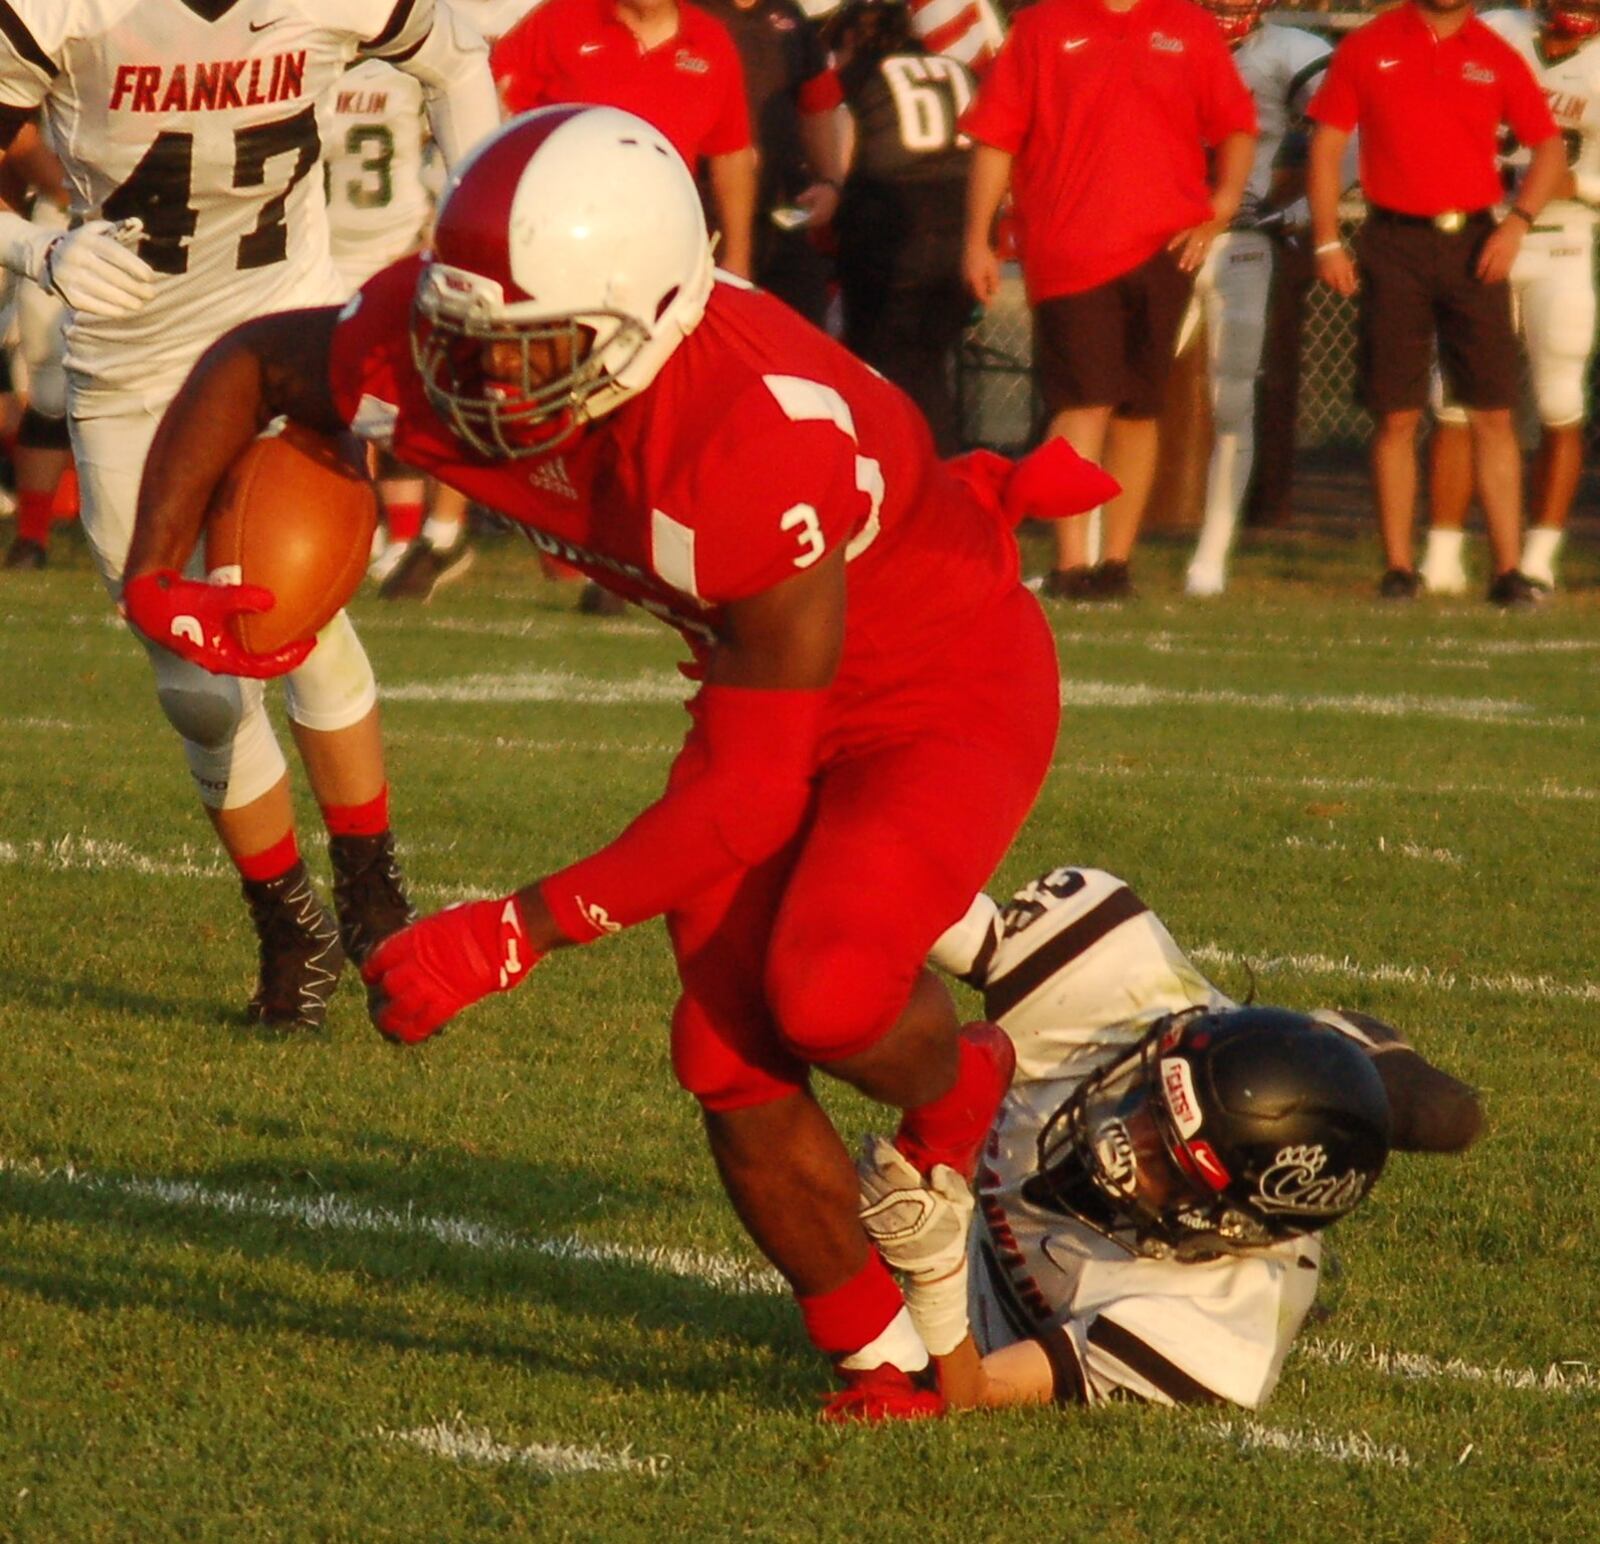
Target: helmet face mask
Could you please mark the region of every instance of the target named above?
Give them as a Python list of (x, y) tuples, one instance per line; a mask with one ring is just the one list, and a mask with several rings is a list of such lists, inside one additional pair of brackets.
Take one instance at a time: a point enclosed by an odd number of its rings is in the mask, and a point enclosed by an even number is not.
[(630, 114), (608, 107), (562, 106), (526, 114), (505, 124), (466, 159), (448, 186), (413, 300), (410, 330), (411, 354), (430, 404), (453, 433), (476, 453), (493, 461), (550, 455), (599, 418), (647, 386), (703, 315), (714, 281), (711, 246), (697, 189), (682, 159), (659, 131)]
[[(436, 263), (425, 273), (415, 301), (411, 338), (413, 359), (429, 401), (460, 439), (489, 459), (523, 459), (551, 454), (572, 439), (588, 420), (587, 401), (611, 383), (613, 365), (624, 370), (648, 340), (648, 332), (633, 318), (617, 312), (513, 319), (504, 308), (475, 297), (464, 305), (455, 302), (450, 281), (473, 277), (448, 274)], [(494, 374), (485, 365), (486, 358), (494, 362)]]
[[(1361, 1048), (1311, 1019), (1279, 1010), (1246, 1008), (1222, 1012), (1195, 1010), (1162, 1020), (1131, 1050), (1087, 1081), (1056, 1111), (1039, 1135), (1040, 1199), (1050, 1205), (1050, 1192), (1070, 1210), (1138, 1255), (1189, 1261), (1254, 1250), (1322, 1228), (1352, 1210), (1378, 1179), (1389, 1147), (1389, 1113), (1381, 1082)], [(1107, 1228), (1067, 1197), (1085, 1181), (1102, 1205), (1091, 1208), (1113, 1222)]]

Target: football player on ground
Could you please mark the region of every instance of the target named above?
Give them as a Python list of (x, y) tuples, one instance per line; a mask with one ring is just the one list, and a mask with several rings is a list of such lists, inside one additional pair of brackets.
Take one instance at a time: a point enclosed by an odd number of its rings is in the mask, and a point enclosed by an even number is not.
[[(120, 592), (144, 456), (163, 410), (206, 345), (233, 324), (268, 309), (337, 300), (342, 289), (329, 252), (315, 104), (358, 51), (391, 60), (423, 82), (437, 139), (452, 158), (493, 127), (499, 116), (481, 40), (436, 0), (0, 0), (0, 146), (37, 110), (62, 157), (72, 194), (73, 230), (40, 233), (14, 213), (0, 213), (0, 264), (38, 280), (68, 303), (69, 424), (82, 486), (84, 528), (108, 589)], [(358, 959), (410, 914), (393, 854), (373, 673), (349, 621), (340, 614), (288, 680), (288, 708), (298, 747), (330, 831), (338, 926), (321, 905), (297, 848), (284, 758), (268, 721), (258, 681), (200, 671), (160, 646), (165, 633), (145, 628), (161, 707), (182, 738), (200, 799), (239, 872), (260, 940), (260, 981), (248, 1009), (256, 1020), (289, 1026), (320, 1024), (346, 954)], [(128, 613), (149, 621), (162, 610), (154, 596)], [(222, 628), (217, 658), (231, 658)]]
[[(1600, 214), (1600, 4), (1594, 0), (1556, 0), (1540, 10), (1492, 10), (1481, 18), (1524, 56), (1542, 88), (1568, 148), (1568, 182), (1542, 211), (1525, 239), (1509, 274), (1542, 430), (1535, 465), (1531, 514), (1518, 567), (1541, 591), (1555, 588), (1557, 560), (1581, 473), (1587, 377), (1596, 331), (1595, 230)], [(1467, 583), (1462, 560), (1463, 526), (1474, 485), (1466, 411), (1448, 402), (1436, 408), (1437, 426), (1432, 448), (1431, 523), (1420, 575), (1431, 593), (1463, 594)], [(1506, 163), (1512, 185), (1527, 163), (1527, 150), (1514, 148)]]
[(1165, 1404), (1230, 1402), (1254, 1409), (1268, 1398), (1316, 1292), (1322, 1255), (1316, 1232), (1352, 1212), (1378, 1179), (1390, 1151), (1453, 1153), (1472, 1144), (1482, 1123), (1473, 1091), (1428, 1063), (1392, 1028), (1360, 1012), (1239, 1006), (1203, 977), (1158, 919), (1121, 880), (1098, 870), (1061, 868), (1038, 879), (999, 910), (986, 895), (936, 946), (934, 960), (984, 990), (986, 1011), (1015, 1042), (1018, 1072), (978, 1165), (976, 1219), (971, 1190), (953, 1173), (916, 1176), (883, 1138), (869, 1139), (860, 1167), (864, 1223), (887, 1260), (905, 1275), (910, 1312), (935, 1357), (951, 1404), (1099, 1403), (1124, 1395)]
[[(178, 581), (217, 479), (263, 421), (281, 412), (324, 432), (384, 433), (401, 456), (523, 524), (535, 544), (679, 629), (694, 655), (690, 732), (661, 798), (606, 847), (509, 895), (448, 909), (396, 933), (366, 963), (378, 1027), (395, 1041), (420, 1042), (479, 997), (516, 987), (545, 953), (665, 914), (683, 989), (671, 1022), (675, 1074), (700, 1101), (716, 1165), (742, 1222), (795, 1289), (809, 1335), (849, 1385), (830, 1407), (835, 1418), (933, 1414), (940, 1399), (912, 1382), (929, 1358), (857, 1217), (855, 1170), (809, 1085), (817, 1067), (906, 1112), (896, 1142), (915, 1169), (969, 1172), (1011, 1073), (1010, 1042), (989, 1024), (960, 1026), (948, 991), (923, 969), (927, 952), (999, 859), (1035, 797), (1054, 749), (1059, 693), (1054, 644), (1036, 600), (1020, 585), (1012, 521), (1093, 506), (1110, 481), (1058, 445), (1016, 470), (992, 455), (946, 468), (911, 401), (774, 298), (714, 268), (701, 206), (690, 173), (659, 131), (615, 108), (562, 106), (519, 117), (476, 153), (445, 192), (430, 253), (380, 273), (348, 307), (267, 318), (236, 330), (208, 354), (165, 418), (146, 473), (127, 591), (163, 591), (177, 609), (228, 603), (228, 594)], [(171, 645), (203, 665), (213, 652), (179, 634)]]
[[(350, 295), (384, 266), (422, 248), (433, 210), (426, 163), (426, 104), (422, 82), (380, 59), (363, 59), (354, 64), (322, 100), (321, 109), (329, 224), (334, 262)], [(456, 494), (446, 491), (423, 526), (428, 487), (421, 475), (390, 464), (378, 481), (387, 536), (368, 569), (385, 598), (399, 598), (424, 588), (426, 599), (437, 585), (464, 574), (473, 557), (464, 539), (465, 507)]]
[(1214, 596), (1224, 592), (1228, 559), (1254, 463), (1256, 384), (1262, 357), (1276, 244), (1303, 189), (1303, 163), (1287, 173), (1281, 167), (1286, 141), (1303, 151), (1303, 135), (1290, 138), (1332, 53), (1329, 43), (1298, 27), (1261, 25), (1269, 0), (1201, 0), (1216, 17), (1233, 50), (1234, 61), (1255, 102), (1259, 130), (1255, 156), (1239, 214), (1211, 248), (1196, 280), (1194, 296), (1177, 346), (1181, 353), (1203, 314), (1207, 330), (1214, 430), (1202, 529), (1185, 580), (1189, 595)]

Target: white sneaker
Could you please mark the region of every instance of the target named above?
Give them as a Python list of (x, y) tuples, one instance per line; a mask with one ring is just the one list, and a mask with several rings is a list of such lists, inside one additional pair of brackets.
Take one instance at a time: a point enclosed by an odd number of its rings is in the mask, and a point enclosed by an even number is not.
[(1468, 591), (1468, 579), (1461, 563), (1448, 564), (1436, 562), (1432, 564), (1425, 562), (1419, 574), (1428, 594), (1443, 596), (1460, 596)]
[(370, 561), (367, 572), (369, 579), (376, 585), (381, 586), (403, 560), (411, 545), (409, 541), (392, 541), (387, 543), (380, 553)]
[(1226, 586), (1226, 573), (1221, 567), (1206, 567), (1191, 565), (1186, 574), (1185, 593), (1192, 597), (1215, 597), (1224, 593)]

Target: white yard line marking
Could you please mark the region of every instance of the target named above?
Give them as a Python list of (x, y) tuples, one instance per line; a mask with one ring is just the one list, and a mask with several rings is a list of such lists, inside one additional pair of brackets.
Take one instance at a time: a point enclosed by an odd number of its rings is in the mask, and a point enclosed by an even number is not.
[[(273, 1190), (219, 1189), (188, 1180), (109, 1175), (0, 1156), (0, 1174), (60, 1187), (157, 1203), (178, 1210), (201, 1211), (299, 1224), (313, 1232), (402, 1235), (478, 1252), (527, 1254), (579, 1264), (620, 1264), (648, 1269), (738, 1295), (781, 1295), (786, 1289), (779, 1274), (753, 1260), (716, 1252), (689, 1248), (630, 1245), (572, 1235), (540, 1238), (469, 1218), (423, 1212), (410, 1205), (401, 1208), (359, 1204), (338, 1195), (286, 1196)], [(1481, 1367), (1459, 1360), (1309, 1336), (1296, 1343), (1295, 1353), (1332, 1367), (1351, 1367), (1399, 1378), (1482, 1384), (1514, 1391), (1573, 1396), (1600, 1393), (1600, 1372), (1581, 1362), (1552, 1364), (1546, 1368)]]
[(1440, 992), (1477, 991), (1540, 999), (1600, 1002), (1600, 983), (1583, 981), (1574, 983), (1560, 982), (1543, 975), (1532, 977), (1513, 972), (1491, 976), (1435, 970), (1427, 966), (1386, 964), (1366, 967), (1347, 957), (1338, 959), (1318, 954), (1287, 954), (1258, 957), (1209, 943), (1188, 951), (1192, 960), (1205, 965), (1243, 966), (1260, 975), (1287, 970), (1305, 974), (1327, 975), (1362, 981), (1422, 986)]
[(605, 1474), (639, 1474), (659, 1478), (670, 1462), (665, 1455), (635, 1456), (629, 1446), (615, 1451), (592, 1447), (539, 1443), (519, 1447), (499, 1440), (486, 1428), (468, 1425), (459, 1410), (450, 1420), (404, 1431), (391, 1431), (379, 1426), (378, 1437), (458, 1462), (528, 1468), (554, 1476)]
[[(1600, 982), (1562, 982), (1549, 977), (1510, 973), (1491, 976), (1440, 971), (1424, 966), (1386, 964), (1367, 967), (1347, 957), (1339, 959), (1316, 954), (1286, 954), (1257, 957), (1210, 943), (1189, 951), (1193, 960), (1206, 965), (1245, 966), (1261, 974), (1285, 970), (1365, 981), (1421, 986), (1443, 992), (1488, 992), (1540, 999), (1600, 1002)], [(32, 867), (55, 871), (126, 871), (152, 877), (233, 879), (235, 870), (218, 860), (203, 863), (185, 847), (172, 859), (151, 858), (121, 843), (82, 835), (68, 835), (50, 840), (0, 841), (0, 866)], [(413, 886), (416, 897), (449, 901), (474, 898), (496, 888), (492, 876), (472, 883), (432, 883)]]
[(1307, 1429), (1281, 1429), (1269, 1427), (1251, 1419), (1222, 1419), (1211, 1423), (1204, 1429), (1210, 1434), (1247, 1452), (1263, 1450), (1299, 1455), (1309, 1455), (1340, 1462), (1366, 1466), (1377, 1465), (1403, 1469), (1412, 1468), (1412, 1460), (1404, 1448), (1378, 1443), (1365, 1433), (1334, 1435)]
[[(1379, 837), (1375, 845), (1379, 853), (1460, 867), (1465, 861), (1461, 855), (1444, 848), (1430, 848), (1408, 841), (1390, 842), (1386, 837)], [(1324, 852), (1346, 852), (1363, 849), (1366, 844), (1350, 844), (1335, 840), (1324, 841), (1292, 835), (1283, 838), (1283, 845), (1289, 849)]]
[(1585, 1362), (1552, 1363), (1542, 1370), (1530, 1367), (1478, 1366), (1455, 1358), (1441, 1359), (1427, 1354), (1398, 1351), (1336, 1339), (1306, 1338), (1297, 1343), (1295, 1353), (1331, 1367), (1356, 1367), (1396, 1378), (1419, 1381), (1448, 1381), (1547, 1394), (1574, 1396), (1600, 1394), (1600, 1373)]
[[(1368, 777), (1338, 778), (1312, 775), (1293, 777), (1225, 772), (1178, 763), (1168, 765), (1099, 763), (1063, 759), (1052, 764), (1052, 772), (1120, 779), (1155, 779), (1208, 782), (1221, 787), (1251, 787), (1337, 794), (1375, 793), (1424, 794), (1431, 798), (1440, 796), (1505, 798), (1508, 792), (1505, 784), (1413, 783)], [(1517, 798), (1534, 798), (1560, 802), (1594, 802), (1600, 799), (1600, 789), (1569, 786), (1550, 780), (1515, 790)]]
[(545, 754), (567, 754), (601, 756), (653, 756), (671, 754), (679, 748), (678, 744), (668, 742), (566, 739), (541, 739), (499, 735), (480, 735), (401, 729), (395, 730), (386, 728), (384, 738), (389, 743), (465, 746), (477, 751), (497, 750)]
[(639, 1266), (736, 1294), (772, 1294), (784, 1291), (782, 1278), (765, 1266), (735, 1257), (695, 1249), (621, 1244), (571, 1235), (547, 1237), (527, 1235), (471, 1219), (375, 1205), (361, 1205), (329, 1192), (313, 1196), (285, 1196), (270, 1190), (216, 1189), (192, 1181), (100, 1175), (72, 1167), (58, 1168), (0, 1157), (0, 1173), (100, 1194), (119, 1196), (181, 1209), (296, 1223), (316, 1233), (397, 1234), (487, 1253), (523, 1253), (582, 1264)]
[(1360, 650), (1420, 649), (1423, 663), (1444, 663), (1427, 656), (1476, 655), (1491, 657), (1558, 655), (1586, 655), (1600, 651), (1600, 641), (1586, 637), (1524, 640), (1503, 640), (1430, 636), (1425, 642), (1384, 636), (1338, 638), (1334, 646), (1311, 644), (1304, 635), (1257, 634), (1244, 644), (1217, 644), (1210, 635), (1170, 631), (1131, 633), (1058, 629), (1055, 636), (1064, 644), (1103, 648), (1112, 647), (1140, 649), (1157, 655), (1194, 657), (1323, 659)]
[[(358, 624), (361, 634), (403, 633), (411, 637), (431, 633), (517, 638), (565, 638), (573, 635), (574, 623), (571, 613), (541, 613), (519, 620), (478, 619), (453, 616), (418, 617), (413, 607), (403, 616), (364, 614)], [(664, 624), (623, 618), (585, 618), (583, 632), (616, 636), (665, 638)]]
[(0, 716), (0, 725), (7, 729), (52, 732), (66, 732), (81, 733), (88, 732), (88, 727), (68, 720), (34, 716)]
[(202, 857), (185, 844), (175, 858), (152, 858), (119, 841), (69, 834), (48, 840), (32, 839), (19, 842), (0, 841), (0, 865), (41, 868), (53, 871), (126, 871), (150, 876), (216, 879), (233, 876), (235, 870), (219, 859)]
[(1250, 693), (1229, 689), (1180, 689), (1140, 684), (1067, 679), (1061, 685), (1061, 700), (1063, 707), (1128, 709), (1177, 705), (1237, 707), (1255, 711), (1317, 714), (1340, 713), (1372, 717), (1466, 721), (1489, 724), (1514, 724), (1526, 728), (1582, 728), (1588, 721), (1579, 715), (1532, 716), (1535, 709), (1514, 699), (1464, 698), (1402, 694), (1383, 696), (1368, 694), (1310, 694), (1279, 692)]
[(385, 702), (435, 702), (452, 704), (549, 702), (612, 705), (683, 702), (693, 687), (684, 678), (642, 673), (623, 679), (581, 675), (565, 671), (524, 671), (504, 673), (487, 673), (436, 681), (380, 685), (380, 695)]

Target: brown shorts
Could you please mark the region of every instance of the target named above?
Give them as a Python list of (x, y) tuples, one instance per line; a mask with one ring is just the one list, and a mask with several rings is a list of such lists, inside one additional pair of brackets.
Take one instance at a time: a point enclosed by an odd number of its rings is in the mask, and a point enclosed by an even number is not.
[(1449, 398), (1472, 410), (1511, 408), (1517, 402), (1521, 369), (1508, 283), (1484, 284), (1472, 272), (1484, 240), (1495, 226), (1488, 212), (1470, 218), (1462, 230), (1449, 234), (1426, 224), (1399, 221), (1374, 212), (1355, 240), (1360, 273), (1358, 346), (1361, 399), (1370, 412), (1379, 414), (1424, 408), (1428, 402), (1430, 370), (1436, 347)]
[(1034, 374), (1048, 416), (1069, 408), (1110, 406), (1123, 418), (1155, 418), (1161, 415), (1177, 335), (1193, 289), (1193, 275), (1182, 271), (1174, 254), (1161, 250), (1136, 268), (1089, 290), (1045, 299), (1033, 309)]

